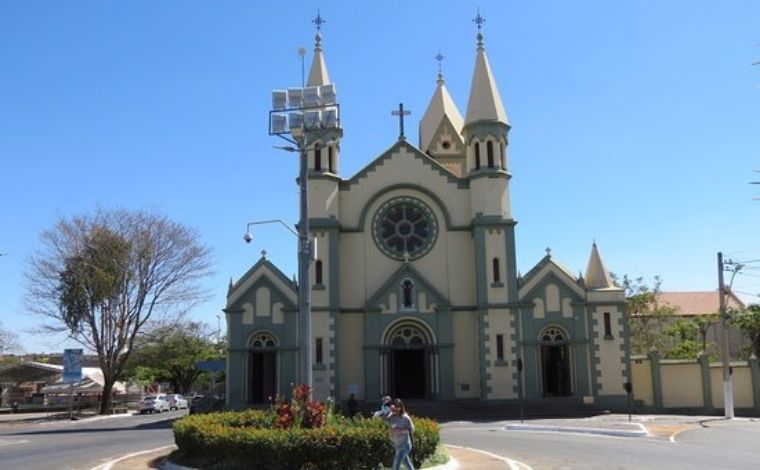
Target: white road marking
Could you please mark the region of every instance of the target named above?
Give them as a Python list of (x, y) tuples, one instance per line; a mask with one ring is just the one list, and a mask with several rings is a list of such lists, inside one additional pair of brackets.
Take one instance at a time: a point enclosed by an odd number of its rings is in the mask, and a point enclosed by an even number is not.
[(175, 447), (175, 445), (173, 444), (152, 449), (131, 453), (92, 468), (91, 470), (112, 470), (114, 464), (133, 457), (141, 455)]
[(0, 440), (0, 446), (16, 444), (22, 444), (30, 442), (29, 440)]
[(507, 458), (490, 452), (478, 449), (447, 444), (445, 445), (448, 447), (464, 449), (475, 452), (481, 453), (502, 461), (506, 463), (511, 470), (533, 470), (530, 466), (522, 462), (512, 459)]

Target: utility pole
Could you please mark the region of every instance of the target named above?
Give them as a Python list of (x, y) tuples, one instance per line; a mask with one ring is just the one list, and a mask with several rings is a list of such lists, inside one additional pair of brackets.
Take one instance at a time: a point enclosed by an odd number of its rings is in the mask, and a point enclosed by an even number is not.
[(722, 252), (718, 252), (717, 256), (718, 264), (719, 296), (719, 303), (721, 323), (721, 349), (723, 376), (723, 389), (725, 418), (730, 419), (734, 418), (734, 402), (731, 372), (729, 360), (729, 340), (727, 320), (726, 298), (727, 292), (724, 283), (724, 265)]

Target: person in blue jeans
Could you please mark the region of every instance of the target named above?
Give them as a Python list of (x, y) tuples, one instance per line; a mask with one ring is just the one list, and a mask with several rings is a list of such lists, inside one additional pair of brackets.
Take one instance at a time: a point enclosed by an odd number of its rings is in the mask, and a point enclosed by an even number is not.
[(395, 453), (392, 466), (392, 470), (400, 470), (402, 463), (410, 470), (415, 470), (410, 455), (412, 448), (412, 435), (414, 431), (414, 425), (406, 410), (402, 400), (397, 398), (391, 403), (390, 410), (386, 417), (389, 425), (389, 432), (391, 441), (394, 445)]

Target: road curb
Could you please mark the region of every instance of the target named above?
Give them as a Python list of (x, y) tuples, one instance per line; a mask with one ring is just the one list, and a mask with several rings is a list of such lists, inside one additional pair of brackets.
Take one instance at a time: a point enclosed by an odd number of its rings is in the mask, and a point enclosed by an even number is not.
[(645, 437), (649, 434), (644, 427), (639, 424), (641, 429), (637, 430), (626, 430), (602, 428), (582, 427), (547, 425), (512, 424), (504, 426), (504, 430), (514, 431), (556, 432), (605, 435), (620, 437)]

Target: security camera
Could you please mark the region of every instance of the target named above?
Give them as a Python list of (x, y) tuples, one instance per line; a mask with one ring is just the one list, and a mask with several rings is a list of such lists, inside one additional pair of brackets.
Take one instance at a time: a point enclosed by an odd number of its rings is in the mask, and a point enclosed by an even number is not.
[(250, 243), (253, 239), (252, 235), (248, 232), (246, 232), (243, 237), (243, 238), (246, 243)]

